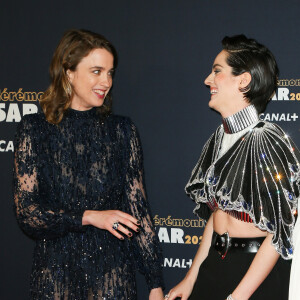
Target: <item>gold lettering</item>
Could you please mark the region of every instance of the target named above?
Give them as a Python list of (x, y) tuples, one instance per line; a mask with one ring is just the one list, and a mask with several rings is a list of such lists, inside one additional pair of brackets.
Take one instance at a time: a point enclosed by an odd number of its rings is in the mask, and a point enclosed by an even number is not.
[(283, 87), (290, 86), (300, 86), (300, 79), (281, 79), (277, 80), (278, 87), (279, 86)]
[(18, 92), (16, 94), (16, 100), (19, 101), (23, 101), (24, 96), (22, 90), (22, 88), (19, 88)]
[(173, 219), (173, 226), (175, 226), (182, 227), (183, 225), (183, 220), (181, 219)]
[(41, 92), (37, 93), (37, 99), (40, 100), (41, 100), (41, 98), (44, 93), (45, 92)]
[(288, 86), (288, 80), (286, 79), (282, 79), (278, 80), (278, 86)]
[(159, 217), (159, 215), (155, 215), (153, 219), (154, 223), (155, 226), (159, 226), (178, 227), (189, 227), (200, 228), (205, 227), (205, 221), (202, 219), (177, 219), (171, 217), (170, 215), (166, 218)]
[(42, 96), (43, 96), (44, 92), (33, 92), (27, 91), (29, 92), (23, 92), (23, 88), (19, 88), (18, 91), (8, 91), (7, 88), (5, 88), (1, 91), (0, 89), (0, 101), (12, 101), (10, 102), (17, 101), (19, 102), (24, 101), (37, 101), (41, 100)]
[(153, 217), (154, 222), (154, 226), (156, 226), (160, 225), (159, 222), (158, 215), (155, 215), (154, 219)]
[(7, 91), (7, 87), (6, 89), (5, 87), (1, 94), (1, 100), (3, 101), (7, 101), (9, 97), (9, 95)]
[(36, 92), (24, 92), (24, 100), (27, 101), (37, 101), (37, 97)]
[(190, 227), (190, 225), (191, 221), (189, 219), (185, 219), (183, 223), (184, 225), (184, 227)]
[(9, 92), (9, 99), (10, 101), (14, 101), (14, 100), (16, 93), (17, 92)]
[(166, 219), (166, 226), (172, 226), (173, 222), (172, 221), (171, 216), (167, 216), (169, 217)]

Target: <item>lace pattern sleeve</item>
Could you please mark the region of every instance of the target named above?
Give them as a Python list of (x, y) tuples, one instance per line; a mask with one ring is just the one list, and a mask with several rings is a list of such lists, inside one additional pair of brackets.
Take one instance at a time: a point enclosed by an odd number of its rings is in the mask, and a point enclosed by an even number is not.
[(128, 212), (137, 218), (141, 222), (140, 231), (133, 239), (131, 242), (132, 251), (139, 271), (145, 276), (149, 290), (159, 287), (163, 287), (164, 285), (162, 277), (162, 255), (158, 239), (155, 232), (151, 214), (148, 202), (146, 199), (146, 195), (144, 179), (143, 161), (142, 150), (138, 133), (136, 127), (131, 123), (129, 126), (129, 134), (128, 138), (130, 146), (129, 147), (129, 161), (126, 176), (126, 182), (125, 186), (126, 192), (126, 197), (129, 203), (129, 208)]
[(54, 238), (62, 236), (71, 231), (80, 231), (84, 230), (82, 224), (82, 213), (73, 214), (67, 213), (61, 210), (59, 212), (47, 209), (40, 204), (39, 191), (39, 178), (38, 174), (39, 166), (38, 144), (36, 140), (41, 133), (35, 132), (39, 125), (36, 123), (34, 118), (27, 118), (25, 117), (18, 127), (15, 139), (14, 172), (13, 193), (14, 191), (14, 208), (19, 225), (26, 234), (35, 239)]

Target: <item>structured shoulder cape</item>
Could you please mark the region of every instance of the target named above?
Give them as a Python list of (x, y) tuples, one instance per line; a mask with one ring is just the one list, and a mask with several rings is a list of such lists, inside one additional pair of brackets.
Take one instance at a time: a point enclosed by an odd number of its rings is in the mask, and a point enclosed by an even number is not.
[(272, 243), (276, 250), (283, 258), (288, 259), (292, 257), (293, 250), (292, 241), (292, 232), (294, 227), (297, 204), (299, 197), (299, 177), (300, 171), (299, 167), (300, 155), (298, 150), (290, 139), (279, 126), (261, 120), (256, 126), (245, 134), (222, 156), (218, 158), (221, 143), (224, 132), (222, 125), (216, 130), (206, 143), (203, 149), (199, 160), (192, 172), (191, 177), (186, 187), (186, 192), (197, 204), (194, 211), (199, 217), (208, 220), (213, 208), (216, 207), (224, 211), (236, 211), (248, 214), (254, 225), (273, 234)]

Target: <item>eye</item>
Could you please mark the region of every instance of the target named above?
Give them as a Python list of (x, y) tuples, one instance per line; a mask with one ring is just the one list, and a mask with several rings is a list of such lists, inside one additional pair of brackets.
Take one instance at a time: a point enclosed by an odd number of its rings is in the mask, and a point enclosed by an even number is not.
[(99, 69), (97, 70), (93, 70), (93, 73), (97, 75), (99, 75), (101, 71)]
[(220, 70), (219, 69), (215, 69), (213, 72), (216, 74), (220, 72)]
[(108, 73), (109, 76), (113, 77), (114, 74), (114, 70), (110, 70)]

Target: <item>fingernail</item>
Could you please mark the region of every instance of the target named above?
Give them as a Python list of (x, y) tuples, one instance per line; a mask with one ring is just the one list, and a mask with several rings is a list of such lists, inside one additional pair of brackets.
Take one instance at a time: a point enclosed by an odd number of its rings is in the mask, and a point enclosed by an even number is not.
[(142, 223), (139, 221), (137, 221), (136, 224), (140, 225)]
[(139, 232), (141, 230), (138, 228), (136, 228), (136, 232)]
[(119, 238), (122, 240), (124, 240), (124, 237)]
[(132, 233), (131, 232), (127, 234), (129, 235), (127, 236), (132, 237)]

